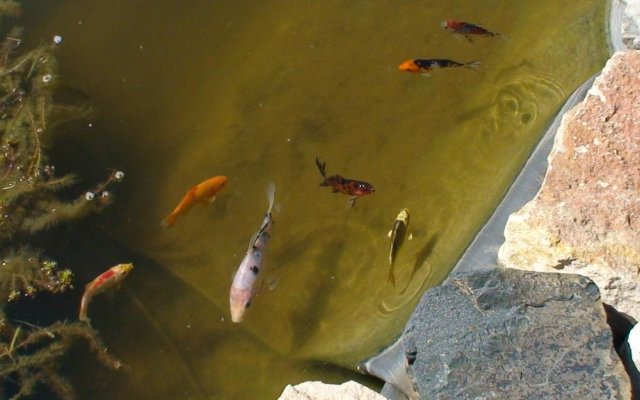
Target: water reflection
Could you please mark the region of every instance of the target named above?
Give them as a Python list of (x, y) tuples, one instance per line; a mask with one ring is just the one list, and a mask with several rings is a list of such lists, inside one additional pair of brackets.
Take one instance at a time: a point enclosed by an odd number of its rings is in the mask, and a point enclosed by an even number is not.
[[(106, 236), (140, 259), (127, 284), (130, 296), (117, 296), (118, 313), (103, 312), (95, 322), (119, 356), (131, 362), (130, 380), (107, 387), (85, 386), (86, 397), (99, 398), (164, 398), (168, 392), (175, 397), (272, 398), (288, 383), (306, 379), (341, 380), (351, 375), (335, 365), (351, 368), (397, 335), (423, 291), (442, 280), (497, 202), (563, 98), (601, 65), (604, 59), (603, 1), (583, 0), (568, 3), (492, 1), (481, 5), (474, 1), (384, 2), (300, 2), (194, 1), (189, 7), (148, 0), (136, 2), (33, 2), (32, 9), (47, 11), (33, 16), (33, 34), (48, 38), (53, 31), (66, 38), (59, 52), (62, 76), (94, 98), (99, 114), (91, 129), (79, 129), (57, 143), (62, 152), (81, 141), (93, 156), (60, 154), (55, 161), (61, 171), (93, 171), (113, 163), (128, 172), (114, 206), (100, 220)], [(273, 290), (264, 285), (242, 325), (231, 324), (227, 313), (230, 281), (267, 206), (263, 191), (270, 180), (276, 182), (280, 207), (268, 255), (266, 276), (279, 282)], [(213, 175), (228, 175), (229, 185), (212, 206), (193, 209), (170, 230), (161, 230), (160, 222), (189, 187)], [(377, 190), (349, 209), (346, 198), (318, 186), (322, 179), (313, 161), (318, 155), (327, 162), (329, 172), (371, 182)], [(388, 232), (399, 208), (411, 209), (414, 240), (405, 244), (396, 264), (397, 289), (387, 283)], [(396, 65), (407, 58), (482, 59), (480, 71), (440, 70), (428, 78), (396, 71)], [(508, 34), (508, 38), (467, 41), (441, 29), (442, 19), (464, 16)]]

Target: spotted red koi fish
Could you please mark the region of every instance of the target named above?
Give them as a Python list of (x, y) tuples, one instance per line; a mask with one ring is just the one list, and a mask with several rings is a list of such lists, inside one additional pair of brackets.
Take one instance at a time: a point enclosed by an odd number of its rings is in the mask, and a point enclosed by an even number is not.
[(339, 175), (334, 175), (327, 177), (325, 171), (326, 163), (321, 161), (317, 156), (316, 159), (316, 164), (320, 172), (324, 179), (324, 181), (320, 183), (320, 186), (330, 186), (333, 192), (346, 194), (352, 196), (349, 200), (351, 207), (353, 207), (358, 197), (374, 193), (375, 190), (372, 184), (362, 181), (345, 178)]
[(470, 23), (460, 21), (452, 20), (446, 20), (441, 23), (441, 25), (444, 29), (452, 31), (454, 33), (464, 35), (467, 40), (471, 42), (472, 41), (469, 35), (486, 36), (498, 36), (502, 34), (495, 32), (490, 31), (478, 25)]

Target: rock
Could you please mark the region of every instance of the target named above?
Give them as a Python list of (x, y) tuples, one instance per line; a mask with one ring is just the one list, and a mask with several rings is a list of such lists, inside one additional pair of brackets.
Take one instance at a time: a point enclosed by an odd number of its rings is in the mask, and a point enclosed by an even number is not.
[(622, 21), (622, 39), (625, 46), (630, 49), (640, 49), (640, 34), (639, 30), (640, 22), (640, 0), (626, 0), (625, 3)]
[(555, 271), (585, 275), (594, 280), (601, 290), (603, 301), (636, 319), (640, 318), (640, 110), (637, 106), (640, 101), (640, 50), (614, 54), (584, 101), (565, 115), (558, 131), (542, 187), (534, 199), (509, 217), (505, 230), (505, 241), (498, 253), (499, 262), (508, 267), (550, 272)]
[(627, 340), (629, 344), (631, 352), (632, 360), (636, 366), (640, 366), (640, 326), (636, 325), (630, 332)]
[(640, 373), (639, 369), (640, 365), (640, 326), (635, 324), (635, 327), (631, 329), (626, 339), (621, 345), (618, 351), (623, 362), (626, 370), (629, 375), (635, 399), (640, 397)]
[(412, 373), (422, 399), (629, 399), (631, 395), (629, 379), (612, 345), (612, 338), (596, 285), (589, 279), (578, 275), (558, 274), (547, 274), (500, 268), (455, 275), (441, 286), (431, 289), (424, 295), (409, 321), (403, 334), (403, 342)]
[(339, 385), (327, 384), (317, 381), (315, 382), (305, 382), (294, 386), (288, 385), (278, 400), (386, 400), (383, 396), (376, 392), (358, 383), (351, 381)]

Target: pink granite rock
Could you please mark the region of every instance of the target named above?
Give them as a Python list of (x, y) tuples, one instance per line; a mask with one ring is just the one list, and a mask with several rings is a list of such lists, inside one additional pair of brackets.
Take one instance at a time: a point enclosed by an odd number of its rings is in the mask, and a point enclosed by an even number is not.
[(550, 165), (541, 189), (535, 198), (516, 213), (511, 215), (505, 229), (505, 242), (499, 252), (499, 262), (508, 267), (541, 271), (557, 271), (582, 274), (592, 278), (600, 288), (604, 302), (640, 321), (640, 51), (615, 53), (589, 92), (585, 100), (565, 115), (558, 131), (549, 161)]

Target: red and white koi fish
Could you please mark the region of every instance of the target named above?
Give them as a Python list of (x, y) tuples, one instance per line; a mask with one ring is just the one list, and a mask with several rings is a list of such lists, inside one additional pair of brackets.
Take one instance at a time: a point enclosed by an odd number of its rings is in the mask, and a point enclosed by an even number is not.
[(256, 234), (252, 237), (246, 254), (235, 274), (230, 292), (230, 309), (232, 321), (236, 323), (241, 322), (244, 316), (245, 311), (250, 307), (252, 299), (256, 291), (256, 283), (264, 265), (264, 253), (271, 236), (274, 223), (272, 214), (275, 198), (275, 183), (270, 183), (267, 188), (267, 195), (269, 206), (260, 228)]
[(501, 36), (502, 34), (495, 32), (490, 31), (482, 27), (478, 24), (474, 24), (466, 22), (453, 20), (446, 20), (441, 23), (441, 25), (444, 29), (449, 30), (456, 34), (464, 35), (469, 42), (473, 42), (469, 35), (484, 36), (484, 37), (491, 36)]
[(215, 201), (217, 193), (226, 186), (228, 179), (226, 176), (214, 176), (192, 187), (184, 196), (180, 202), (176, 207), (162, 222), (162, 226), (169, 228), (174, 225), (178, 216), (185, 214), (196, 204), (206, 204)]
[(81, 305), (79, 315), (79, 320), (89, 323), (91, 321), (88, 317), (88, 306), (93, 297), (115, 286), (124, 280), (124, 279), (133, 268), (133, 264), (131, 263), (115, 265), (94, 279), (93, 281), (86, 285), (84, 293), (81, 300)]

